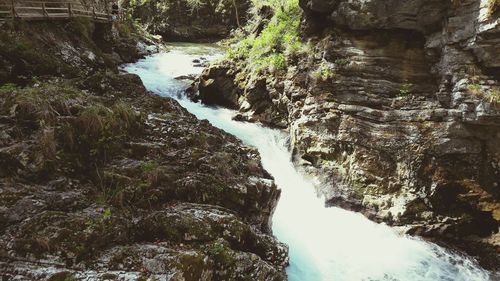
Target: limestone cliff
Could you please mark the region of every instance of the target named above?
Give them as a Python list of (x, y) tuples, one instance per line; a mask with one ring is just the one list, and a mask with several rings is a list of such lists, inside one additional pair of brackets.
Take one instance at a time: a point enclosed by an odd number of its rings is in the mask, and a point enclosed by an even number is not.
[[(200, 79), (200, 99), (207, 103), (216, 103), (240, 109), (239, 119), (262, 122), (271, 126), (286, 127), (290, 134), (290, 143), (295, 162), (307, 172), (319, 177), (322, 183), (318, 188), (329, 204), (361, 211), (374, 220), (382, 220), (396, 226), (403, 226), (408, 233), (429, 237), (452, 244), (483, 258), (483, 265), (498, 268), (500, 207), (500, 25), (498, 1), (472, 0), (457, 1), (427, 0), (384, 1), (376, 0), (300, 0), (302, 11), (301, 40), (308, 50), (298, 54), (284, 51), (286, 68), (257, 69), (251, 59), (233, 56), (228, 60), (208, 68)], [(263, 16), (258, 15), (256, 22), (264, 25)], [(248, 34), (250, 42), (259, 34)]]

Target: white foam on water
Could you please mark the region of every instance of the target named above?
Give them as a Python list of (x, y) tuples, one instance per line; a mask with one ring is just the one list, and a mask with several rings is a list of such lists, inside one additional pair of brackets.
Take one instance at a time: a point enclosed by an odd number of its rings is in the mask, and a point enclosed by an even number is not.
[(290, 160), (290, 154), (287, 148), (285, 136), (279, 131), (253, 124), (233, 121), (232, 116), (236, 113), (228, 109), (209, 107), (188, 100), (182, 97), (182, 93), (186, 87), (186, 82), (175, 80), (176, 76), (200, 73), (202, 69), (193, 67), (192, 60), (203, 55), (212, 60), (221, 55), (212, 47), (201, 48), (197, 45), (175, 45), (170, 52), (153, 55), (136, 63), (123, 66), (125, 71), (139, 75), (148, 89), (160, 95), (174, 97), (189, 111), (201, 119), (207, 119), (214, 125), (240, 138), (244, 143), (254, 146), (259, 150), (264, 167), (275, 179), (277, 185), (283, 192), (273, 218), (273, 232), (279, 240), (290, 246), (290, 265), (287, 269), (289, 280), (294, 281), (472, 281), (498, 280), (488, 272), (479, 267), (474, 260), (448, 251), (434, 244), (399, 234), (386, 225), (374, 223), (360, 214), (338, 208), (324, 208), (324, 200), (316, 196), (313, 184), (297, 171)]

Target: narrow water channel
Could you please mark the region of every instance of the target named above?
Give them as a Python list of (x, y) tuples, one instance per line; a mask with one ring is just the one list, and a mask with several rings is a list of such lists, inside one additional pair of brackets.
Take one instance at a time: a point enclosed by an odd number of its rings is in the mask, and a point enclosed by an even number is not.
[(182, 96), (188, 82), (174, 79), (182, 75), (199, 74), (203, 68), (193, 66), (193, 60), (202, 57), (211, 60), (221, 55), (221, 51), (214, 46), (206, 45), (178, 44), (170, 46), (169, 52), (152, 55), (136, 63), (123, 66), (125, 71), (139, 75), (148, 89), (159, 95), (174, 97), (189, 111), (201, 119), (207, 119), (214, 125), (240, 138), (244, 143), (256, 147), (260, 152), (264, 168), (274, 176), (277, 185), (283, 192), (273, 219), (273, 231), (279, 240), (290, 246), (290, 265), (287, 270), (290, 281), (474, 281), (497, 280), (478, 266), (472, 259), (452, 253), (434, 244), (398, 234), (388, 226), (374, 223), (359, 214), (337, 208), (325, 208), (323, 200), (315, 195), (313, 185), (294, 168), (286, 144), (286, 136), (281, 132), (254, 124), (232, 121), (233, 111), (221, 108), (208, 107), (189, 101)]

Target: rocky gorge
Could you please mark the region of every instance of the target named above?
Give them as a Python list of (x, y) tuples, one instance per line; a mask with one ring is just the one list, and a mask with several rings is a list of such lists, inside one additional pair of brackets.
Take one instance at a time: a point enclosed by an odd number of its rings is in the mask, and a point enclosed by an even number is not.
[(256, 11), (252, 23), (235, 38), (225, 59), (208, 67), (195, 86), (200, 90), (191, 97), (207, 104), (216, 104), (240, 110), (237, 120), (265, 123), (269, 126), (288, 129), (294, 162), (305, 171), (318, 179), (317, 191), (326, 198), (326, 204), (362, 212), (371, 219), (386, 222), (407, 232), (458, 248), (478, 257), (484, 266), (498, 270), (500, 246), (499, 226), (500, 216), (500, 64), (500, 35), (499, 2), (492, 0), (437, 1), (427, 0), (385, 1), (302, 0), (280, 7), (264, 2)]
[[(499, 2), (495, 0), (306, 0), (119, 1), (124, 13), (119, 21), (100, 23), (80, 18), (58, 21), (26, 22), (19, 19), (0, 22), (0, 280), (267, 280), (315, 281), (322, 280), (439, 280), (476, 281), (497, 280), (500, 273), (500, 188), (500, 127)], [(225, 57), (210, 63), (199, 78), (192, 78), (206, 65), (215, 46), (191, 48), (189, 44), (163, 44), (172, 40), (200, 42), (223, 39)], [(184, 89), (195, 79), (187, 94), (194, 103), (184, 98)], [(192, 49), (203, 49), (193, 57)], [(186, 67), (198, 71), (177, 71)]]
[(287, 246), (277, 241), (270, 233), (270, 218), (281, 194), (272, 177), (263, 169), (256, 149), (243, 145), (239, 140), (189, 113), (173, 99), (155, 95), (147, 91), (137, 75), (120, 73), (117, 65), (135, 60), (162, 48), (155, 38), (131, 22), (117, 22), (101, 25), (82, 18), (58, 22), (36, 23), (18, 21), (1, 23), (0, 60), (0, 277), (4, 280), (286, 280)]

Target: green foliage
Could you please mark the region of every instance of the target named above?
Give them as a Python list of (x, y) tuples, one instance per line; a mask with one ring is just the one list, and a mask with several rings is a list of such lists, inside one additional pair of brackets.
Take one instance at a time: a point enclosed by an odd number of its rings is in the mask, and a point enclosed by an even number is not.
[(219, 241), (215, 241), (208, 250), (209, 254), (213, 256), (218, 256), (224, 253), (225, 249), (225, 245)]
[(1, 86), (0, 87), (0, 93), (6, 93), (14, 91), (17, 89), (17, 85), (12, 83), (9, 83), (5, 84)]
[[(24, 27), (24, 23), (14, 27), (8, 32), (0, 32), (0, 50), (2, 50), (2, 56), (6, 57), (15, 58), (23, 61), (23, 67), (24, 67), (37, 75), (44, 75), (58, 73), (62, 72), (70, 76), (74, 74), (75, 71), (71, 69), (71, 67), (66, 64), (62, 64), (58, 59), (51, 55), (46, 49), (51, 47), (45, 44), (41, 44), (33, 37), (33, 33), (41, 31), (37, 30), (32, 30), (28, 27)], [(30, 77), (26, 77), (19, 75), (16, 77), (20, 80), (29, 80)], [(41, 23), (37, 27), (41, 30), (45, 25)]]
[(490, 18), (499, 8), (500, 6), (500, 0), (488, 0), (487, 9), (487, 13)]
[(141, 6), (148, 2), (148, 0), (130, 0), (129, 5), (132, 7)]
[(91, 38), (93, 30), (93, 24), (91, 18), (76, 17), (70, 20), (69, 20), (65, 28), (69, 31), (68, 32), (76, 35), (84, 39), (88, 42), (93, 42), (92, 38)]
[(254, 1), (254, 6), (267, 4), (271, 6), (275, 9), (275, 15), (258, 36), (252, 35), (242, 40), (234, 46), (231, 47), (226, 56), (232, 60), (245, 60), (253, 66), (257, 71), (264, 70), (284, 70), (287, 66), (287, 59), (301, 51), (303, 46), (299, 35), (301, 15), (301, 11), (298, 5), (298, 0), (287, 0), (283, 2), (275, 1), (260, 2)]
[(500, 90), (498, 89), (494, 89), (489, 92), (489, 96), (490, 102), (498, 104), (500, 104)]
[(106, 208), (103, 212), (100, 217), (89, 219), (86, 223), (86, 227), (93, 230), (101, 229), (105, 229), (106, 227), (107, 226), (111, 224), (112, 212), (110, 208)]
[(70, 157), (70, 162), (83, 164), (93, 167), (95, 163), (106, 160), (107, 155), (111, 155), (119, 151), (124, 142), (140, 133), (142, 126), (142, 117), (128, 104), (120, 100), (110, 105), (94, 103), (94, 97), (75, 88), (68, 82), (43, 82), (28, 87), (20, 88), (10, 85), (0, 86), (0, 114), (11, 117), (23, 127), (33, 130), (38, 130), (36, 139), (40, 154), (47, 163), (54, 161), (60, 157)]
[(470, 93), (476, 96), (478, 96), (482, 97), (484, 94), (483, 90), (482, 89), (481, 85), (477, 84), (469, 84), (467, 88)]
[(485, 90), (480, 84), (475, 83), (473, 84), (469, 84), (467, 88), (469, 93), (493, 104), (500, 104), (500, 89), (496, 88), (493, 88), (489, 90)]
[(410, 83), (406, 83), (402, 84), (399, 90), (399, 95), (402, 96), (407, 96), (411, 94), (413, 89), (414, 85)]
[(201, 0), (186, 0), (186, 2), (189, 8), (191, 13), (197, 12), (200, 9), (205, 5), (205, 2)]
[(318, 67), (313, 73), (314, 78), (318, 80), (327, 81), (333, 79), (335, 76), (334, 70), (332, 65), (329, 63), (325, 61), (322, 61), (319, 65)]
[(69, 114), (72, 101), (79, 98), (81, 93), (70, 85), (66, 83), (42, 83), (32, 87), (19, 88), (12, 84), (6, 84), (0, 88), (0, 95), (5, 96), (5, 100), (1, 105), (0, 111), (4, 114), (14, 116), (19, 120), (32, 122), (41, 126), (53, 124), (56, 116), (64, 116)]
[(151, 172), (155, 170), (159, 167), (159, 164), (157, 162), (153, 161), (149, 161), (141, 164), (141, 168), (143, 172), (148, 173), (146, 172)]
[(119, 36), (123, 38), (131, 38), (132, 35), (131, 26), (128, 22), (123, 22), (115, 21), (113, 24), (118, 32)]
[(273, 68), (271, 69), (280, 70), (285, 69), (287, 65), (287, 63), (285, 55), (281, 53), (273, 53), (273, 54), (269, 56), (269, 62), (270, 66), (268, 66)]
[(72, 138), (75, 143), (72, 147), (83, 149), (88, 149), (91, 157), (97, 156), (105, 159), (107, 153), (112, 153), (117, 149), (123, 141), (127, 139), (132, 134), (138, 131), (140, 124), (139, 120), (132, 108), (120, 101), (119, 101), (110, 108), (105, 107), (101, 105), (96, 105), (85, 108), (78, 117), (73, 127), (72, 134)]
[(101, 222), (103, 223), (108, 222), (111, 218), (112, 214), (111, 209), (107, 208), (108, 209), (105, 209), (100, 219)]
[(250, 55), (251, 49), (252, 51), (254, 41), (253, 38), (246, 38), (242, 40), (237, 44), (228, 49), (226, 55), (229, 59), (234, 60), (243, 60), (247, 59)]
[(348, 64), (349, 64), (350, 61), (347, 59), (341, 58), (343, 59), (339, 59), (335, 60), (335, 64), (336, 64), (340, 66), (344, 66)]

